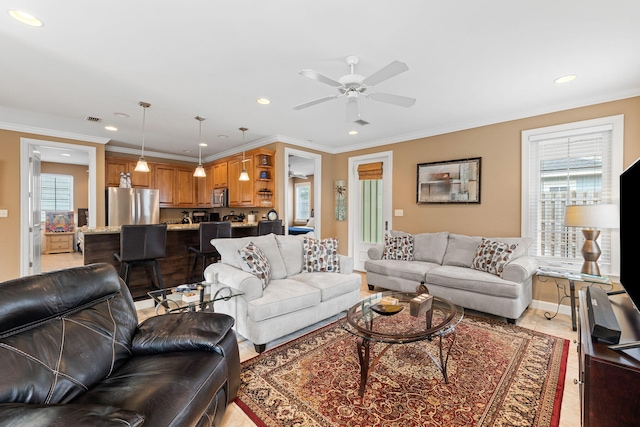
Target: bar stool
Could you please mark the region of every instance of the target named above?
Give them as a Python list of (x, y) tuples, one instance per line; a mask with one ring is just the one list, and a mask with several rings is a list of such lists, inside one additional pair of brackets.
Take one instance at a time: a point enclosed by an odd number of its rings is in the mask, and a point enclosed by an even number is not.
[(258, 222), (258, 235), (264, 235), (272, 233), (279, 235), (283, 234), (282, 224), (282, 220), (281, 219), (277, 220), (262, 220)]
[(162, 225), (125, 225), (121, 226), (120, 237), (120, 253), (114, 253), (114, 258), (120, 262), (119, 276), (129, 285), (130, 270), (134, 267), (141, 266), (146, 266), (151, 275), (152, 285), (161, 290), (165, 290), (159, 266), (158, 259), (166, 256), (166, 239), (167, 227), (165, 223)]
[(191, 269), (189, 281), (193, 281), (195, 278), (195, 272), (198, 261), (200, 258), (202, 265), (202, 270), (199, 280), (204, 280), (204, 271), (207, 265), (206, 264), (208, 258), (213, 258), (215, 263), (219, 257), (219, 254), (213, 245), (211, 245), (211, 240), (217, 238), (231, 238), (231, 221), (221, 221), (219, 222), (202, 222), (199, 226), (199, 248), (191, 247), (187, 248), (189, 253), (193, 252), (195, 255)]

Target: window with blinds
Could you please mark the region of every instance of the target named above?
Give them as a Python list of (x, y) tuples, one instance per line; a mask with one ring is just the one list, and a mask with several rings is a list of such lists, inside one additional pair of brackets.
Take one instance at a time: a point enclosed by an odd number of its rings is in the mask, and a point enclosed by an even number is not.
[(310, 205), (310, 183), (295, 183), (295, 222), (307, 222), (310, 218), (310, 214), (311, 210)]
[(41, 189), (41, 221), (45, 221), (46, 211), (73, 211), (73, 176), (68, 175), (50, 174), (43, 173), (40, 177)]
[[(563, 129), (552, 132), (540, 132), (530, 131), (523, 133), (523, 235), (534, 238), (534, 243), (529, 249), (529, 254), (538, 257), (542, 265), (558, 265), (563, 268), (579, 270), (583, 260), (581, 251), (584, 241), (581, 228), (564, 226), (564, 212), (567, 205), (615, 203), (618, 199), (618, 179), (621, 167), (621, 159), (615, 159), (615, 154), (622, 151), (614, 148), (614, 123), (608, 123), (586, 126), (577, 123), (575, 127), (566, 124)], [(612, 240), (615, 230), (602, 229), (599, 241), (602, 253), (598, 262), (603, 272), (610, 274), (617, 271), (617, 254), (619, 249)]]

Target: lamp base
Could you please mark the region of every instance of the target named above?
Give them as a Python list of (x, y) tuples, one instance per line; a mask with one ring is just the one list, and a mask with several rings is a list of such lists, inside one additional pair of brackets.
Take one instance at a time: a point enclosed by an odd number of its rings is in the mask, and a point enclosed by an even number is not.
[(585, 242), (582, 248), (582, 255), (585, 260), (580, 273), (597, 276), (601, 276), (600, 271), (597, 261), (601, 254), (601, 250), (596, 240), (600, 234), (600, 230), (594, 229), (583, 229), (582, 232), (585, 238)]

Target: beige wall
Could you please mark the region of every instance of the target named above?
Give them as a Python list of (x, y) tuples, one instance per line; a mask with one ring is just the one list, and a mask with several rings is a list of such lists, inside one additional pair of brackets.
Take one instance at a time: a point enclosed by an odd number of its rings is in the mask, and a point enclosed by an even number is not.
[(5, 209), (9, 211), (9, 217), (0, 219), (0, 234), (6, 244), (0, 245), (0, 282), (19, 277), (20, 273), (20, 217), (26, 213), (20, 212), (20, 138), (26, 138), (80, 145), (91, 146), (96, 148), (97, 177), (96, 192), (98, 196), (97, 205), (97, 225), (104, 225), (104, 149), (104, 145), (100, 144), (51, 137), (12, 131), (0, 130), (0, 209)]

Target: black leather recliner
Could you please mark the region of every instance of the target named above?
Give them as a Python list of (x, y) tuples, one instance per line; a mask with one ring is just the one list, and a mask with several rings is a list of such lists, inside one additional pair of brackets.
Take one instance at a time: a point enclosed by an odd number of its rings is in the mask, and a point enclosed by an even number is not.
[(113, 266), (106, 264), (93, 264), (0, 283), (0, 424), (12, 426), (140, 426), (215, 426), (220, 424), (226, 407), (236, 396), (240, 380), (240, 366), (237, 341), (233, 329), (234, 319), (224, 314), (204, 312), (176, 313), (149, 318), (139, 325), (132, 297)]

